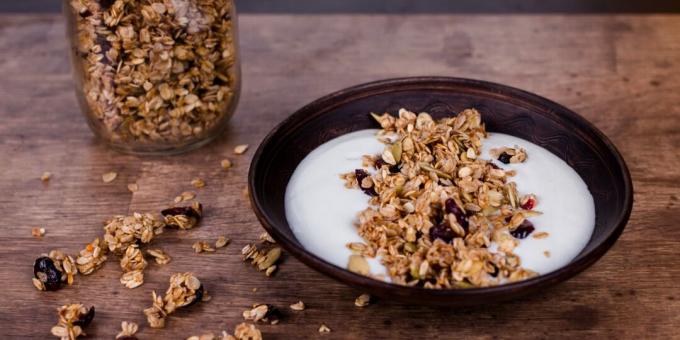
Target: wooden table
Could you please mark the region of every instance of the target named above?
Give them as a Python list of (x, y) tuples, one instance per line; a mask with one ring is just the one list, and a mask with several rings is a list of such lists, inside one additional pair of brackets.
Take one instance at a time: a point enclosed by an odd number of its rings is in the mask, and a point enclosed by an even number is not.
[[(267, 339), (320, 338), (317, 329), (323, 321), (334, 331), (323, 338), (503, 338), (507, 337), (568, 338), (677, 338), (680, 319), (680, 52), (680, 16), (438, 15), (244, 15), (240, 17), (244, 88), (239, 108), (228, 130), (218, 141), (189, 154), (172, 157), (138, 157), (120, 154), (95, 141), (76, 105), (61, 16), (0, 15), (0, 228), (0, 279), (0, 326), (3, 338), (45, 339), (56, 320), (55, 307), (74, 301), (96, 306), (97, 316), (88, 333), (99, 338), (113, 338), (124, 319), (141, 325), (140, 337), (178, 339), (206, 331), (230, 330), (243, 320), (240, 313), (254, 302), (270, 303), (283, 308), (288, 317), (280, 324), (260, 326)], [(408, 75), (443, 75), (469, 77), (504, 83), (544, 95), (578, 111), (608, 135), (623, 154), (634, 178), (636, 203), (628, 227), (612, 250), (590, 269), (575, 278), (543, 293), (510, 303), (461, 309), (420, 307), (382, 301), (361, 310), (352, 304), (359, 292), (316, 273), (288, 255), (275, 277), (268, 278), (240, 260), (240, 248), (256, 240), (261, 229), (242, 193), (252, 150), (272, 127), (302, 105), (326, 93), (366, 81)], [(158, 210), (170, 204), (176, 195), (189, 188), (193, 177), (205, 178), (207, 186), (196, 191), (207, 212), (202, 226), (188, 232), (165, 232), (157, 243), (174, 258), (168, 266), (149, 265), (144, 286), (130, 291), (118, 282), (120, 270), (115, 260), (93, 275), (77, 278), (75, 285), (56, 292), (38, 292), (31, 284), (33, 260), (54, 247), (74, 253), (102, 232), (102, 221), (116, 214)], [(150, 291), (164, 291), (170, 274), (190, 270), (200, 277), (213, 297), (212, 301), (172, 315), (165, 329), (149, 329), (141, 310), (151, 304)], [(230, 236), (234, 243), (214, 254), (194, 254), (190, 246), (197, 240), (214, 240), (220, 233)], [(245, 156), (233, 156), (232, 147), (240, 143), (250, 143), (251, 149)], [(301, 299), (309, 306), (304, 312), (290, 312), (287, 306)], [(113, 183), (102, 183), (101, 174), (114, 170), (120, 174)], [(47, 233), (41, 240), (30, 236), (31, 227), (46, 227)], [(232, 158), (236, 167), (225, 172), (219, 166), (224, 157)], [(54, 174), (47, 185), (38, 179), (45, 170)], [(139, 183), (139, 191), (133, 194), (125, 186), (131, 182)]]

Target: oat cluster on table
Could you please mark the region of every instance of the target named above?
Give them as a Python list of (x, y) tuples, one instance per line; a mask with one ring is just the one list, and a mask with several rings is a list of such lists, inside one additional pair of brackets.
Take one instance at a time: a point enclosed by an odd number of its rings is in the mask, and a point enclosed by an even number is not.
[(74, 36), (74, 62), (82, 80), (82, 94), (95, 124), (113, 141), (160, 142), (179, 142), (201, 137), (219, 124), (235, 100), (235, 91), (238, 86), (232, 0), (195, 0), (189, 1), (155, 0), (145, 1), (123, 0), (100, 1), (92, 0), (70, 0), (70, 7), (75, 21)]
[(57, 309), (58, 321), (56, 325), (51, 328), (51, 334), (63, 340), (73, 340), (80, 336), (84, 336), (87, 334), (83, 331), (92, 321), (95, 315), (95, 311), (94, 307), (88, 308), (81, 304), (69, 304), (61, 306)]
[(241, 251), (244, 261), (248, 261), (260, 271), (264, 271), (266, 276), (271, 276), (278, 268), (277, 264), (281, 257), (282, 251), (280, 247), (271, 247), (267, 249), (267, 247), (259, 247), (253, 244), (247, 244)]
[[(148, 244), (167, 227), (171, 227), (183, 229), (191, 229), (199, 222), (202, 215), (202, 206), (196, 201), (192, 206), (182, 207), (175, 207), (163, 210), (164, 219), (161, 220), (149, 213), (134, 213), (128, 216), (118, 215), (105, 222), (103, 237), (96, 238), (82, 249), (75, 258), (55, 249), (35, 260), (33, 284), (38, 290), (58, 290), (64, 283), (71, 285), (76, 274), (89, 275), (101, 268), (108, 258), (109, 254), (119, 256), (122, 273), (120, 283), (129, 288), (136, 288), (144, 283), (144, 270), (148, 264), (144, 256), (141, 247)], [(152, 256), (157, 264), (167, 264), (170, 260), (169, 256), (159, 249), (148, 249), (147, 253)]]
[[(514, 171), (501, 169), (492, 162), (481, 158), (481, 146), (487, 134), (479, 112), (473, 109), (467, 109), (452, 117), (435, 120), (427, 113), (415, 113), (402, 109), (397, 117), (386, 114), (373, 116), (382, 128), (376, 137), (386, 144), (381, 155), (364, 155), (363, 166), (374, 170), (361, 169), (342, 175), (347, 187), (359, 189), (370, 196), (369, 206), (358, 215), (358, 232), (366, 242), (347, 244), (354, 254), (349, 260), (350, 270), (367, 274), (368, 266), (361, 257), (380, 257), (393, 283), (430, 288), (459, 288), (488, 286), (525, 279), (538, 274), (521, 266), (520, 259), (512, 250), (518, 245), (518, 239), (528, 236), (535, 228), (526, 218), (540, 214), (532, 208), (538, 203), (533, 195), (520, 196), (515, 183), (511, 181)], [(500, 151), (507, 153), (514, 162), (526, 159), (524, 150), (506, 148)], [(498, 246), (494, 252), (489, 249), (493, 242)]]
[(251, 309), (245, 310), (242, 315), (245, 320), (250, 320), (255, 322), (259, 322), (268, 323), (274, 325), (279, 323), (281, 318), (281, 312), (274, 306), (270, 304), (254, 304)]
[(154, 290), (152, 293), (153, 305), (143, 311), (151, 328), (162, 328), (165, 326), (166, 318), (173, 313), (179, 308), (187, 307), (197, 303), (208, 299), (207, 291), (203, 286), (198, 278), (191, 273), (177, 273), (172, 275), (169, 281), (169, 286), (164, 296), (158, 296)]

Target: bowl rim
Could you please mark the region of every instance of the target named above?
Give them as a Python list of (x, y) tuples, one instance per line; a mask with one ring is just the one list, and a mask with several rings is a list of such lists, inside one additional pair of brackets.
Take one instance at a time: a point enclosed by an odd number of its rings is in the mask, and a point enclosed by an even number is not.
[[(466, 78), (433, 76), (392, 78), (364, 83), (333, 92), (317, 99), (299, 109), (278, 124), (267, 134), (258, 147), (252, 159), (248, 176), (248, 186), (251, 205), (262, 226), (283, 248), (309, 267), (323, 274), (348, 285), (363, 288), (373, 292), (384, 292), (383, 295), (414, 296), (426, 296), (443, 299), (444, 303), (458, 298), (491, 297), (502, 300), (523, 292), (556, 284), (572, 277), (586, 269), (597, 261), (612, 247), (627, 225), (633, 206), (633, 186), (630, 174), (623, 157), (608, 137), (586, 119), (562, 105), (541, 96), (513, 87), (491, 82)], [(449, 88), (453, 85), (467, 87), (480, 88), (486, 93), (490, 92), (506, 95), (540, 107), (551, 107), (559, 109), (560, 114), (574, 123), (583, 126), (601, 140), (614, 158), (623, 178), (624, 207), (615, 218), (616, 225), (602, 241), (587, 253), (557, 270), (522, 281), (487, 287), (459, 289), (432, 289), (399, 285), (385, 282), (358, 274), (330, 263), (305, 249), (298, 241), (278, 230), (257, 193), (255, 182), (264, 150), (283, 129), (288, 129), (289, 125), (296, 129), (313, 119), (348, 101), (373, 95), (378, 93), (415, 89), (426, 86), (433, 91), (438, 85), (444, 88)]]

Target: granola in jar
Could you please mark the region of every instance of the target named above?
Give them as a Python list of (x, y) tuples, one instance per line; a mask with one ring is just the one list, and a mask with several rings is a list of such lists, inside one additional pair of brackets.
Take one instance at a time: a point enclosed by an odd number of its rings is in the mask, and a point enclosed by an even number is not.
[(235, 109), (240, 90), (240, 68), (238, 60), (235, 8), (232, 0), (152, 0), (144, 1), (122, 0), (64, 0), (73, 52), (72, 56), (79, 101), (93, 131), (115, 148), (132, 153), (165, 153), (178, 152), (201, 145), (216, 136), (223, 128)]

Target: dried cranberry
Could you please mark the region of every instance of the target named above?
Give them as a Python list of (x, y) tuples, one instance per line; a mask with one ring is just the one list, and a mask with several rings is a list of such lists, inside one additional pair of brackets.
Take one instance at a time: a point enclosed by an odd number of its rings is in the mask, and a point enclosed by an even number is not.
[(535, 205), (535, 201), (533, 198), (529, 198), (525, 203), (521, 205), (521, 208), (527, 210), (531, 210), (533, 209)]
[(494, 169), (500, 169), (500, 167), (498, 167), (495, 163), (491, 162), (488, 162), (489, 165)]
[(73, 324), (82, 327), (80, 328), (84, 328), (86, 327), (91, 323), (94, 318), (95, 314), (95, 308), (96, 307), (92, 306), (85, 315), (81, 315), (79, 319), (73, 322)]
[(355, 176), (358, 184), (361, 190), (366, 194), (370, 196), (376, 196), (378, 195), (373, 186), (369, 188), (363, 188), (361, 185), (363, 179), (369, 176), (368, 172), (362, 169), (356, 169), (355, 172)]
[(195, 292), (195, 296), (193, 300), (187, 304), (182, 307), (188, 307), (194, 305), (202, 300), (204, 293), (204, 288), (202, 284), (201, 284), (197, 290)]
[(527, 220), (525, 220), (514, 230), (509, 233), (514, 237), (518, 239), (523, 239), (530, 235), (535, 229), (533, 225), (534, 224)]
[(491, 263), (492, 266), (494, 270), (493, 272), (489, 273), (492, 277), (497, 277), (498, 273), (499, 273), (499, 269), (495, 264)]
[(46, 256), (44, 256), (37, 259), (34, 264), (34, 276), (43, 283), (46, 290), (51, 291), (57, 290), (61, 287), (62, 283), (61, 278), (62, 274), (57, 268), (54, 263), (52, 259)]
[(512, 156), (508, 154), (505, 152), (504, 152), (500, 154), (498, 158), (499, 161), (505, 164), (509, 164), (512, 157)]
[(429, 232), (431, 240), (440, 239), (447, 243), (451, 242), (456, 236), (455, 232), (447, 225), (443, 223), (439, 223), (430, 228)]
[(388, 166), (389, 168), (387, 169), (391, 172), (389, 173), (396, 173), (400, 172), (400, 166), (398, 165), (394, 165), (390, 166), (388, 162), (387, 164), (382, 158), (379, 158), (379, 159), (375, 161), (374, 165), (376, 169), (380, 169), (384, 166)]
[(467, 232), (469, 224), (468, 218), (466, 214), (461, 210), (453, 199), (447, 199), (445, 202), (445, 207), (446, 213), (450, 213), (455, 215), (457, 221), (465, 230)]
[(171, 216), (184, 215), (191, 218), (200, 219), (201, 215), (202, 205), (198, 203), (198, 210), (193, 207), (189, 206), (183, 207), (175, 207), (166, 209), (160, 212), (164, 216)]

